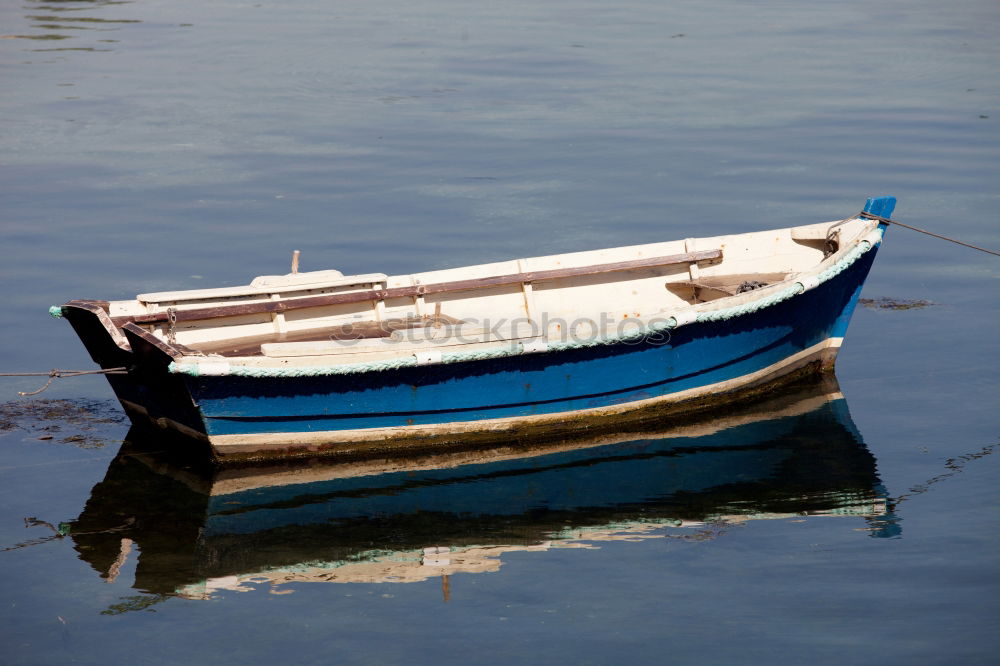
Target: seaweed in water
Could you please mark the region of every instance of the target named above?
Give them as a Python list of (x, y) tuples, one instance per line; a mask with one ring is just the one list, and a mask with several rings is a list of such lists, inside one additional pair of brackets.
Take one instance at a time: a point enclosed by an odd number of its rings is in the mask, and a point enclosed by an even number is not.
[(86, 449), (102, 448), (109, 443), (119, 441), (106, 427), (121, 425), (126, 419), (115, 404), (108, 401), (55, 399), (51, 400), (28, 400), (0, 403), (0, 434), (16, 430), (25, 431), (43, 440), (52, 440)]
[(859, 299), (859, 303), (865, 307), (870, 309), (881, 310), (902, 310), (921, 309), (935, 304), (931, 301), (919, 299), (915, 300), (887, 298), (883, 297), (878, 299), (864, 298)]
[(112, 604), (105, 610), (101, 611), (101, 615), (118, 615), (132, 611), (145, 611), (156, 612), (151, 607), (168, 599), (175, 595), (166, 594), (144, 594), (122, 597), (119, 603)]

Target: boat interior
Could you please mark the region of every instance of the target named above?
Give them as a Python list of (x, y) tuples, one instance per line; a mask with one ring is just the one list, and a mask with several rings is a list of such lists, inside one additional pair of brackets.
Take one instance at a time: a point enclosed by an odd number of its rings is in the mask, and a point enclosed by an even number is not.
[(710, 238), (691, 239), (523, 259), (406, 275), (367, 274), (347, 275), (331, 270), (258, 277), (244, 286), (139, 294), (135, 300), (98, 302), (115, 328), (152, 340), (175, 355), (214, 355), (300, 363), (319, 356), (345, 363), (457, 346), (473, 348), (504, 342), (562, 339), (620, 332), (684, 308), (740, 296), (754, 290), (771, 287), (817, 267), (874, 227), (869, 220), (852, 220)]

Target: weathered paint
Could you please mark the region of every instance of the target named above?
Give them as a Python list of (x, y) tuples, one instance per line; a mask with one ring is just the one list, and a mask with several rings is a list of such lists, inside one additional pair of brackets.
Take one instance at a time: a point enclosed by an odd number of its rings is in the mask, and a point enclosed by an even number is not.
[[(376, 372), (330, 375), (305, 372), (300, 376), (241, 376), (236, 372), (180, 374), (166, 372), (177, 357), (173, 348), (132, 323), (125, 326), (126, 343), (95, 340), (97, 329), (108, 324), (105, 311), (96, 307), (64, 307), (64, 312), (99, 363), (135, 366), (130, 376), (108, 377), (120, 400), (136, 421), (151, 421), (210, 441), (219, 457), (250, 457), (343, 451), (351, 442), (413, 437), (416, 443), (450, 433), (500, 435), (573, 425), (592, 428), (595, 419), (624, 416), (644, 407), (688, 409), (725, 401), (807, 369), (830, 368), (875, 255), (885, 224), (878, 231), (843, 253), (822, 272), (807, 275), (765, 298), (735, 298), (736, 306), (686, 320), (666, 336), (662, 329), (638, 338), (579, 345), (550, 343), (536, 353), (467, 355), (447, 364), (443, 354), (427, 356), (422, 364), (399, 362), (397, 367)], [(894, 198), (869, 199), (864, 210), (887, 218), (892, 213)]]

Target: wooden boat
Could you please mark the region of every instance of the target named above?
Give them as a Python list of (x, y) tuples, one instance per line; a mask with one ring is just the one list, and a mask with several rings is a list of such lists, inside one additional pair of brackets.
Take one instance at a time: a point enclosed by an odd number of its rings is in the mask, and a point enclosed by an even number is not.
[(895, 536), (901, 532), (873, 457), (851, 419), (848, 406), (831, 375), (778, 392), (770, 399), (676, 425), (663, 423), (628, 434), (574, 439), (531, 448), (504, 446), (458, 454), (451, 451), (344, 462), (283, 460), (252, 467), (201, 468), (182, 456), (170, 456), (169, 433), (154, 436), (134, 428), (78, 517), (64, 528), (83, 559), (107, 580), (134, 570), (134, 587), (147, 593), (201, 598), (264, 584), (279, 592), (289, 583), (414, 582), (456, 574), (496, 572), (506, 553), (520, 551), (538, 554), (606, 541), (651, 538), (708, 538), (744, 521), (811, 517), (842, 517), (874, 539)]
[(107, 376), (131, 420), (174, 429), (210, 445), (214, 458), (224, 461), (280, 456), (358, 455), (371, 450), (413, 449), (514, 437), (558, 437), (582, 428), (615, 428), (653, 413), (696, 411), (760, 394), (773, 384), (832, 366), (886, 225), (866, 215), (890, 217), (895, 198), (870, 198), (861, 214), (845, 220), (735, 235), (683, 240), (509, 261), (408, 275), (346, 275), (329, 271), (258, 277), (247, 286), (141, 294), (131, 301), (72, 300), (52, 310), (71, 324), (101, 368), (127, 367), (128, 373)]

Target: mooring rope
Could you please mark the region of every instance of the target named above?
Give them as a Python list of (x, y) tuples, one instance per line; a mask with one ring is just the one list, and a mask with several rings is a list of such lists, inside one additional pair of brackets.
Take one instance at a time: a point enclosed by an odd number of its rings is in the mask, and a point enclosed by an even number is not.
[(892, 224), (934, 237), (997, 256), (1000, 256), (1000, 252), (995, 251), (974, 245), (906, 224), (893, 219), (886, 218), (867, 212), (861, 212), (858, 216), (864, 219), (875, 220), (887, 224)]
[(0, 373), (1, 377), (16, 377), (47, 376), (49, 379), (41, 388), (35, 391), (27, 392), (17, 392), (22, 396), (29, 396), (39, 394), (47, 389), (56, 378), (81, 376), (85, 375), (108, 374), (127, 374), (128, 368), (123, 366), (114, 368), (94, 370), (62, 370), (56, 369), (46, 372), (4, 373)]

